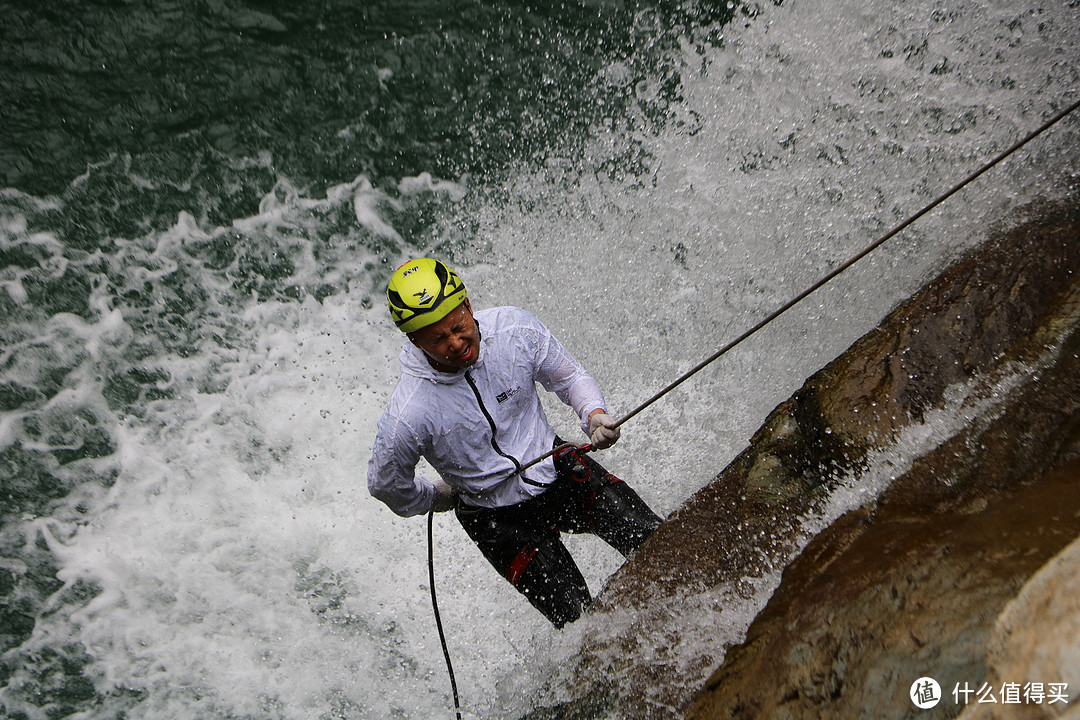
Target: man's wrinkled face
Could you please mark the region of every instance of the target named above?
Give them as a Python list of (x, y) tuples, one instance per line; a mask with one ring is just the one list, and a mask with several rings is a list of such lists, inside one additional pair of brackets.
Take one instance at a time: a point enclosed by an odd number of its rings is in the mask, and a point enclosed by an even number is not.
[(407, 334), (408, 339), (426, 354), (432, 366), (439, 371), (451, 373), (472, 366), (478, 359), (480, 347), (480, 335), (473, 314), (470, 303), (467, 298), (460, 306), (436, 323)]

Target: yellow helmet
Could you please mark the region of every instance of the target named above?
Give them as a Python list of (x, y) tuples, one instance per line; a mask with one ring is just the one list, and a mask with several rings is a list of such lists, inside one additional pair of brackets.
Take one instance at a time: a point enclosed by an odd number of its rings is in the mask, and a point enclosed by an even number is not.
[(428, 258), (410, 260), (392, 273), (387, 289), (387, 297), (390, 313), (396, 325), (402, 331), (408, 333), (436, 323), (460, 305), (468, 297), (465, 285), (457, 274), (442, 262)]

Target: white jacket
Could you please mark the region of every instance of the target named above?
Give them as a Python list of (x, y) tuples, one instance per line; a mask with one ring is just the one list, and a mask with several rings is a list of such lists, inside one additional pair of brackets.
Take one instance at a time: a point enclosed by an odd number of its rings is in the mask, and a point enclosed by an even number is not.
[(551, 457), (512, 478), (514, 470), (551, 450), (555, 436), (543, 410), (534, 384), (538, 381), (576, 411), (587, 433), (588, 413), (605, 405), (599, 385), (539, 321), (528, 312), (508, 306), (475, 312), (481, 338), (477, 363), (466, 369), (449, 374), (433, 369), (423, 352), (407, 341), (400, 355), (401, 377), (380, 420), (368, 471), (368, 491), (402, 517), (427, 513), (436, 494), (432, 483), (414, 473), (416, 464), (422, 455), (467, 504), (484, 507), (499, 507), (514, 504), (539, 494), (556, 479)]

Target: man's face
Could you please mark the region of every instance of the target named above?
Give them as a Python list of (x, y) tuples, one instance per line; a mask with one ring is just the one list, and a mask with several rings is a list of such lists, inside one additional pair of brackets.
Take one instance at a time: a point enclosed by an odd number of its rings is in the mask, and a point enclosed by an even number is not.
[(434, 369), (444, 372), (453, 372), (472, 366), (478, 359), (480, 347), (480, 336), (471, 308), (470, 302), (467, 298), (461, 305), (439, 321), (407, 335), (411, 342), (425, 353)]

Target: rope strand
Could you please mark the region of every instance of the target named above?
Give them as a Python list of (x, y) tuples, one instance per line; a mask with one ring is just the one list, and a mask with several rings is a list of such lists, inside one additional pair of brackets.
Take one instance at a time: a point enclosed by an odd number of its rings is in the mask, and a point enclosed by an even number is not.
[(1080, 107), (1080, 101), (1077, 101), (974, 172), (886, 234), (841, 265), (814, 284), (694, 367), (617, 421), (614, 427), (619, 427), (688, 379), (775, 320), (810, 295), (902, 231), (970, 183)]
[(460, 707), (459, 695), (455, 676), (446, 640), (439, 610), (435, 586), (434, 558), (433, 549), (433, 527), (434, 509), (428, 512), (428, 561), (430, 593), (435, 620), (450, 680), (457, 720), (462, 718)]

